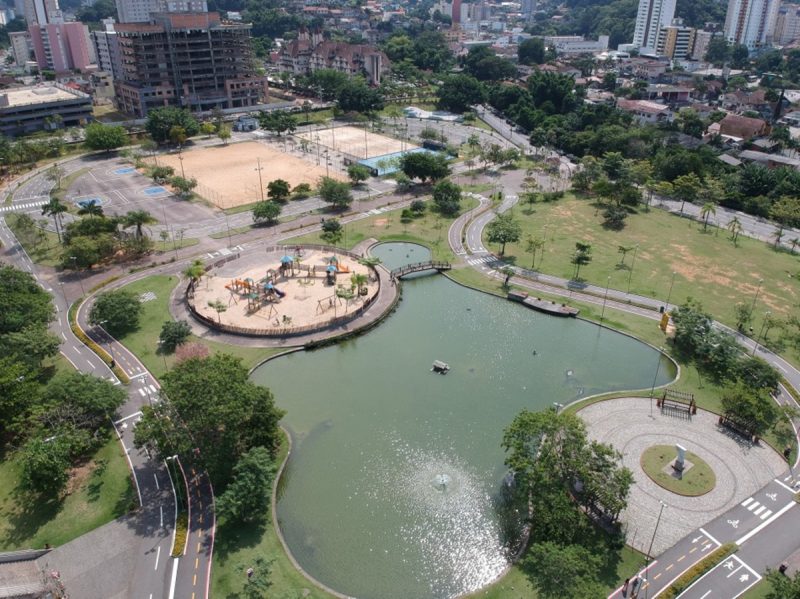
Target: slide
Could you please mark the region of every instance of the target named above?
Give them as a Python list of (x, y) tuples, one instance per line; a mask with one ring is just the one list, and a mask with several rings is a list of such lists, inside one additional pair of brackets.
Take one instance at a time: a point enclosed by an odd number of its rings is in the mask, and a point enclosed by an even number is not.
[(337, 272), (340, 273), (349, 273), (350, 271), (349, 267), (342, 265), (337, 265)]
[(275, 287), (273, 287), (273, 289), (276, 294), (279, 298), (282, 298), (286, 296), (286, 292), (281, 291), (279, 288)]

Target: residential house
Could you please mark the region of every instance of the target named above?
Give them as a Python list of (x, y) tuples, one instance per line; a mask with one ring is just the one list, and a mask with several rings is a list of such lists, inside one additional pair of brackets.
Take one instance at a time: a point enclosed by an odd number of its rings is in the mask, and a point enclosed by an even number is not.
[(668, 122), (672, 120), (673, 114), (667, 106), (646, 100), (630, 100), (621, 98), (617, 100), (617, 108), (625, 112), (632, 114), (635, 120), (641, 124), (655, 124), (663, 122)]
[(766, 121), (757, 118), (745, 117), (740, 115), (728, 114), (721, 121), (710, 124), (706, 132), (706, 138), (714, 137), (718, 135), (727, 141), (737, 142), (748, 141), (756, 137), (768, 135), (770, 131), (770, 127)]

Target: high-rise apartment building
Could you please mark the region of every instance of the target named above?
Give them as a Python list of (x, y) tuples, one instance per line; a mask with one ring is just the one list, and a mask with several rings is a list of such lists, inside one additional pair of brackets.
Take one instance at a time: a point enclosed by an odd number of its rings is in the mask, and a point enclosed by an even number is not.
[(97, 64), (100, 70), (106, 72), (115, 80), (121, 78), (122, 74), (122, 65), (117, 34), (113, 18), (103, 19), (104, 30), (94, 31), (91, 34), (97, 58)]
[(166, 12), (208, 12), (207, 0), (116, 0), (116, 6), (120, 23), (149, 22), (151, 13)]
[(115, 83), (118, 104), (121, 109), (129, 113), (144, 117), (151, 108), (174, 105), (197, 111), (218, 108), (234, 108), (258, 105), (264, 101), (267, 93), (267, 79), (255, 73), (249, 24), (236, 24), (222, 23), (217, 12), (205, 13), (153, 13), (150, 23), (121, 23), (116, 26), (122, 69), (121, 77)]
[(19, 31), (15, 32), (9, 32), (12, 52), (15, 60), (15, 64), (20, 67), (24, 67), (27, 62), (31, 60), (33, 53), (30, 36), (27, 31)]
[(74, 70), (84, 71), (93, 61), (93, 54), (90, 50), (88, 28), (80, 22), (39, 24), (35, 23), (29, 26), (29, 32), (35, 55), (39, 68), (62, 73)]
[(755, 49), (769, 45), (772, 41), (777, 16), (779, 8), (779, 0), (729, 0), (724, 29), (724, 34), (727, 40), (732, 43), (745, 45), (751, 51)]
[(656, 51), (659, 33), (662, 28), (671, 25), (674, 16), (676, 0), (640, 0), (637, 13), (633, 43), (634, 47), (640, 49), (640, 53), (651, 54)]
[(773, 43), (780, 45), (784, 45), (796, 40), (800, 39), (800, 5), (792, 4), (782, 3), (777, 13)]
[(45, 24), (57, 21), (61, 19), (61, 14), (59, 8), (58, 0), (25, 0), (24, 13), (28, 24), (38, 23), (39, 24)]
[(676, 19), (672, 24), (666, 27), (662, 27), (659, 33), (657, 48), (657, 54), (675, 60), (684, 60), (689, 57), (693, 49), (696, 29), (684, 26), (680, 20)]
[(536, 0), (521, 0), (521, 11), (522, 15), (526, 22), (531, 22), (536, 9)]

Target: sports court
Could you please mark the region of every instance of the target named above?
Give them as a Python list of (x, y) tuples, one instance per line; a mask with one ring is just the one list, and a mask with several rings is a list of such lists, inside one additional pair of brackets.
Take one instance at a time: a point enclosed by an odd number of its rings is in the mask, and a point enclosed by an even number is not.
[[(261, 199), (258, 165), (259, 158), (261, 166), (261, 179), (265, 188), (271, 180), (284, 179), (293, 187), (301, 183), (308, 183), (314, 188), (321, 177), (326, 176), (326, 169), (258, 142), (245, 142), (231, 145), (197, 149), (181, 153), (182, 161), (177, 154), (159, 156), (159, 164), (172, 167), (179, 176), (183, 171), (188, 179), (193, 177), (199, 182), (195, 192), (219, 208), (229, 208), (253, 203)], [(331, 177), (344, 180), (338, 173), (330, 172)]]
[(407, 150), (414, 149), (418, 147), (405, 141), (370, 132), (366, 129), (347, 125), (338, 127), (309, 131), (297, 134), (296, 137), (324, 146), (357, 159), (361, 159), (398, 153)]

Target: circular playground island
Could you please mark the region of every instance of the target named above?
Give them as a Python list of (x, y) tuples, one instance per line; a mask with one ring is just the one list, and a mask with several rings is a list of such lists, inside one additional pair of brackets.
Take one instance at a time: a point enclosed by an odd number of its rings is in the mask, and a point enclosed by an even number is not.
[(187, 291), (187, 303), (193, 315), (209, 326), (232, 333), (256, 336), (285, 336), (306, 334), (350, 321), (360, 316), (379, 294), (380, 278), (374, 268), (361, 263), (357, 256), (331, 248), (299, 246), (272, 249), (264, 255), (222, 260), (210, 268), (202, 278), (192, 284)]

